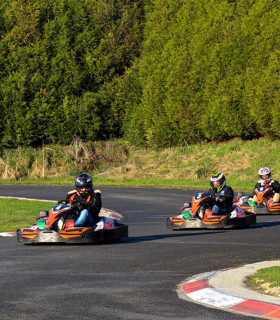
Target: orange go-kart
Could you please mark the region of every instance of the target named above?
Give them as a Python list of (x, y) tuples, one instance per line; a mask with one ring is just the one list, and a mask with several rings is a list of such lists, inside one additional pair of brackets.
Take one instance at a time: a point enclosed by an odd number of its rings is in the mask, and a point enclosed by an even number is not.
[(192, 203), (186, 203), (179, 213), (178, 212), (177, 216), (167, 218), (166, 225), (169, 228), (174, 230), (181, 229), (203, 228), (212, 229), (239, 228), (244, 227), (248, 227), (252, 224), (256, 224), (256, 215), (241, 208), (237, 206), (233, 206), (231, 211), (226, 214), (220, 215), (213, 214), (211, 209), (213, 202), (213, 196), (208, 193), (196, 193), (192, 199)]
[[(74, 227), (74, 221), (75, 215), (77, 215), (78, 209), (74, 209), (69, 203), (69, 201), (62, 200), (49, 211), (44, 210), (40, 211), (37, 223), (28, 228), (21, 228), (17, 230), (17, 242), (26, 244), (45, 243), (96, 243), (117, 241), (124, 237), (128, 237), (128, 225), (121, 223), (123, 216), (116, 212), (108, 209), (102, 208), (100, 214), (101, 220), (91, 227)], [(75, 202), (75, 200), (71, 200), (71, 202)]]
[(254, 190), (254, 192), (256, 196), (256, 202), (254, 202), (247, 196), (243, 196), (242, 192), (239, 192), (234, 203), (234, 204), (243, 209), (252, 212), (256, 214), (280, 214), (280, 203), (273, 203), (273, 197), (274, 191), (269, 188), (263, 187), (259, 187)]

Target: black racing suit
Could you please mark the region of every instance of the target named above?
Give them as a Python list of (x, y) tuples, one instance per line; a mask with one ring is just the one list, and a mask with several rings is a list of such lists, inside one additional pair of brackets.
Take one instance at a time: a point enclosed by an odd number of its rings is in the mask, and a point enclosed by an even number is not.
[(232, 188), (228, 186), (226, 186), (222, 189), (218, 193), (216, 188), (213, 188), (209, 189), (208, 193), (212, 195), (212, 199), (211, 203), (212, 209), (213, 211), (213, 206), (217, 206), (220, 214), (225, 214), (231, 212), (234, 196), (234, 192)]
[(100, 220), (99, 213), (101, 209), (102, 205), (101, 194), (100, 190), (93, 190), (88, 193), (85, 197), (83, 197), (79, 194), (77, 190), (74, 190), (69, 192), (66, 198), (66, 201), (70, 201), (69, 204), (75, 209), (79, 210), (80, 211), (87, 208), (95, 223), (96, 223)]

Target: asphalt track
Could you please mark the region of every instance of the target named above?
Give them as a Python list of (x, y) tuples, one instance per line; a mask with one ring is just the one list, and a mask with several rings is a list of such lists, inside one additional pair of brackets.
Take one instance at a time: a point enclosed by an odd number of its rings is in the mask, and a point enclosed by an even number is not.
[[(177, 212), (183, 202), (191, 199), (193, 191), (156, 189), (134, 189), (102, 187), (103, 206), (121, 212), (125, 217), (125, 221), (129, 226), (129, 237), (116, 244), (96, 245), (48, 245), (28, 246), (16, 243), (15, 238), (1, 238), (0, 255), (0, 319), (105, 319), (154, 320), (191, 319), (260, 319), (208, 307), (178, 298), (177, 290), (179, 283), (198, 274), (250, 264), (266, 260), (279, 260), (279, 240), (280, 216), (257, 216), (257, 224), (247, 229), (231, 230), (200, 230), (174, 231), (165, 228), (165, 219)], [(0, 195), (55, 200), (64, 199), (69, 187), (25, 186), (6, 186), (0, 185)]]

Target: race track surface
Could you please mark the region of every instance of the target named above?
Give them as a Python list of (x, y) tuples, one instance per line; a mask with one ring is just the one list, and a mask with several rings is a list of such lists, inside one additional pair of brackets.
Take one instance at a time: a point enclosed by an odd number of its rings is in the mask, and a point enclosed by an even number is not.
[[(257, 224), (248, 229), (232, 230), (199, 230), (173, 231), (165, 227), (165, 220), (170, 215), (174, 215), (185, 201), (190, 201), (193, 191), (178, 190), (102, 187), (103, 206), (122, 213), (125, 217), (125, 221), (129, 226), (129, 237), (124, 239), (120, 243), (96, 245), (34, 245), (28, 246), (16, 243), (16, 238), (1, 238), (0, 255), (0, 320), (20, 319), (68, 319), (137, 320), (226, 319), (258, 319), (202, 306), (178, 298), (176, 290), (179, 283), (185, 279), (201, 273), (267, 260), (279, 260), (279, 246), (280, 216), (257, 216)], [(34, 186), (6, 186), (0, 185), (0, 196), (12, 196), (54, 200), (64, 199), (70, 187)]]

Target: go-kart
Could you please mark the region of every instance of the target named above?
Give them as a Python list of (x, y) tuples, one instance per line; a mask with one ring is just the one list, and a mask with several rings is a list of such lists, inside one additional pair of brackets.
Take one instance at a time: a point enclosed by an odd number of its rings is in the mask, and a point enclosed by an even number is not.
[(269, 188), (263, 187), (259, 187), (254, 190), (254, 192), (256, 196), (256, 202), (252, 201), (252, 199), (247, 196), (244, 196), (242, 192), (238, 193), (235, 201), (234, 204), (243, 209), (247, 211), (252, 212), (256, 214), (279, 214), (280, 212), (280, 203), (273, 203), (273, 196), (274, 192)]
[(214, 214), (212, 210), (211, 210), (213, 202), (213, 195), (206, 193), (196, 193), (192, 199), (192, 203), (185, 203), (178, 214), (176, 216), (167, 218), (166, 225), (169, 228), (174, 230), (183, 229), (201, 228), (214, 229), (237, 228), (248, 227), (252, 224), (256, 224), (256, 215), (241, 208), (237, 206), (233, 206), (229, 213), (221, 215)]
[(74, 227), (75, 220), (74, 219), (79, 211), (79, 202), (75, 209), (68, 203), (71, 202), (72, 205), (75, 200), (62, 200), (48, 211), (44, 210), (40, 211), (39, 216), (36, 220), (37, 223), (28, 228), (21, 228), (17, 230), (17, 242), (26, 244), (43, 243), (96, 243), (117, 241), (124, 237), (128, 237), (128, 225), (121, 223), (123, 216), (117, 212), (102, 207), (100, 214), (101, 218), (95, 225), (88, 227)]

